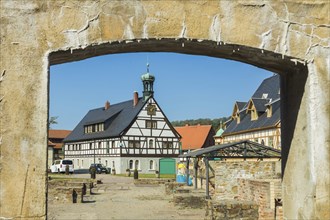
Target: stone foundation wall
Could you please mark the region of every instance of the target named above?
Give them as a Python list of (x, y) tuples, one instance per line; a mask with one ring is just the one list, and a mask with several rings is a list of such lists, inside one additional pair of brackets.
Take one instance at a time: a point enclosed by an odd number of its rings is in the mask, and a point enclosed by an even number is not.
[(274, 179), (279, 178), (280, 174), (278, 168), (279, 161), (213, 161), (211, 165), (215, 171), (215, 199), (239, 199), (239, 190), (238, 192), (239, 184), (238, 179)]
[(172, 183), (176, 180), (172, 179), (168, 178), (169, 179), (161, 178), (143, 178), (139, 179), (134, 179), (134, 184), (137, 185), (154, 185), (163, 184)]
[(84, 195), (89, 194), (90, 194), (91, 190), (91, 188), (93, 188), (95, 184), (93, 181), (86, 180), (77, 182), (77, 180), (53, 180), (48, 182), (48, 202), (53, 203), (73, 203), (73, 200), (75, 200), (75, 203), (82, 203)]
[(233, 200), (221, 200), (219, 201), (208, 201), (207, 205), (206, 220), (257, 220), (259, 219), (258, 214), (258, 205), (253, 202), (245, 202)]

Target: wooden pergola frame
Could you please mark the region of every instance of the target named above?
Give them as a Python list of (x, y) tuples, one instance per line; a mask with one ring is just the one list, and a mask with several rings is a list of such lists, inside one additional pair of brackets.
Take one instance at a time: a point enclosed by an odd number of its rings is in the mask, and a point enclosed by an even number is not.
[[(195, 150), (188, 153), (179, 155), (180, 158), (187, 158), (187, 186), (189, 179), (189, 158), (195, 158), (194, 165), (194, 173), (195, 177), (197, 177), (197, 158), (203, 158), (204, 160), (206, 172), (206, 198), (210, 200), (209, 189), (209, 160), (220, 159), (220, 160), (225, 159), (255, 159), (262, 160), (265, 158), (276, 158), (281, 159), (281, 151), (252, 141), (244, 140), (246, 141), (241, 141), (237, 142), (211, 146), (206, 148)], [(195, 178), (194, 181), (194, 186), (197, 190), (197, 178)]]

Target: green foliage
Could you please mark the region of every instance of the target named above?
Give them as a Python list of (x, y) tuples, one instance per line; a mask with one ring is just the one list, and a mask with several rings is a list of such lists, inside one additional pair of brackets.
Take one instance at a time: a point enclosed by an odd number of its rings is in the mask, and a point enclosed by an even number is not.
[(51, 125), (56, 124), (58, 124), (57, 120), (58, 118), (58, 116), (52, 116), (51, 118), (50, 116), (49, 123), (49, 128), (51, 128)]
[(178, 121), (174, 121), (170, 123), (175, 127), (185, 126), (186, 124), (191, 125), (199, 125), (197, 124), (204, 125), (212, 125), (212, 127), (216, 132), (220, 127), (220, 123), (222, 120), (222, 123), (226, 122), (229, 118), (230, 117), (224, 117), (220, 118), (212, 119), (206, 118), (194, 119), (190, 119)]

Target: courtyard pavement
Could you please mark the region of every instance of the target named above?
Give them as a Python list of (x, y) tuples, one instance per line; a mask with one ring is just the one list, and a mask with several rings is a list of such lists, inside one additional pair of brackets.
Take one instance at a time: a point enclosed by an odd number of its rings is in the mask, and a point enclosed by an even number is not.
[[(48, 219), (51, 220), (64, 219), (62, 220), (81, 219), (130, 219), (138, 220), (147, 219), (151, 220), (172, 219), (192, 220), (199, 219), (204, 219), (205, 213), (204, 207), (194, 209), (175, 205), (172, 201), (173, 195), (166, 195), (164, 185), (144, 185), (142, 186), (134, 185), (133, 178), (116, 176), (105, 174), (97, 174), (97, 180), (102, 180), (103, 184), (98, 184), (96, 188), (93, 189), (93, 194), (84, 197), (85, 203), (63, 203), (56, 201), (48, 201)], [(79, 178), (89, 178), (90, 174), (75, 174), (70, 177)]]

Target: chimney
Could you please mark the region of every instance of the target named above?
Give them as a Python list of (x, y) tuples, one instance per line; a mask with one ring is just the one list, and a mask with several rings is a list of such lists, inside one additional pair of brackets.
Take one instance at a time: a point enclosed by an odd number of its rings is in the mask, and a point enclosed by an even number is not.
[(108, 101), (106, 101), (105, 106), (105, 110), (108, 110), (110, 107), (110, 102)]
[(138, 93), (136, 90), (133, 94), (133, 107), (135, 107), (138, 103)]

